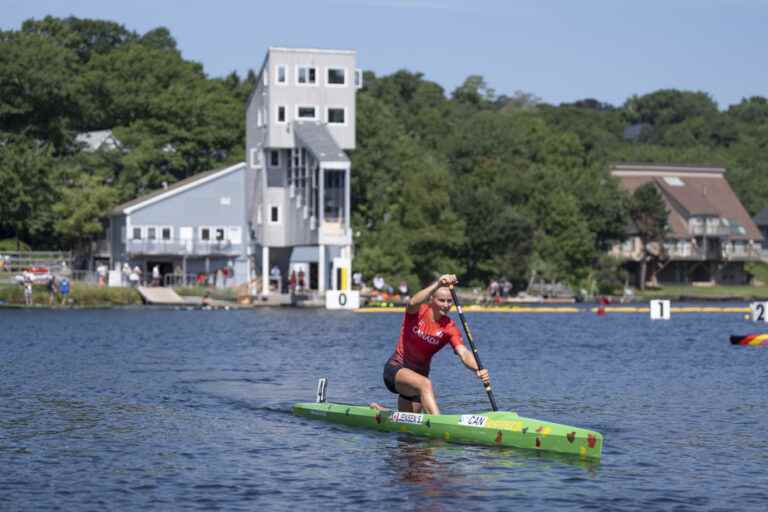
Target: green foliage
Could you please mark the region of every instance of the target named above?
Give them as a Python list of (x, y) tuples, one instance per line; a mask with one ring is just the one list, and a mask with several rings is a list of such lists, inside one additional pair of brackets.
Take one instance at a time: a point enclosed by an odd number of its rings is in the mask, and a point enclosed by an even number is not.
[(29, 245), (24, 242), (17, 239), (0, 239), (0, 253), (3, 252), (29, 251), (30, 249)]
[(369, 279), (378, 274), (384, 276), (390, 283), (400, 279), (425, 282), (434, 278), (434, 273), (459, 272), (463, 269), (456, 256), (462, 243), (463, 225), (454, 212), (450, 200), (450, 176), (443, 164), (422, 149), (404, 133), (404, 128), (390, 109), (373, 96), (362, 94), (358, 101), (358, 147), (352, 156), (352, 165), (355, 170), (351, 184), (356, 251), (355, 266)]
[(640, 238), (646, 245), (651, 242), (663, 240), (668, 228), (667, 217), (668, 219), (668, 212), (660, 192), (654, 183), (647, 183), (635, 189), (629, 201), (629, 215), (637, 229), (637, 233)]
[(47, 16), (42, 20), (35, 20), (31, 19), (24, 22), (21, 29), (22, 33), (38, 35), (53, 41), (58, 45), (75, 53), (81, 62), (88, 62), (94, 54), (106, 54), (123, 44), (137, 39), (136, 34), (127, 30), (121, 25), (114, 22), (98, 20), (82, 19), (71, 17), (63, 19)]
[(8, 136), (0, 147), (0, 226), (16, 237), (26, 240), (35, 240), (50, 230), (52, 215), (50, 208), (54, 195), (48, 176), (49, 170), (54, 164), (50, 147), (20, 136)]
[(71, 126), (77, 122), (79, 115), (77, 104), (77, 56), (69, 49), (56, 45), (54, 41), (37, 34), (14, 32), (0, 32), (0, 131), (12, 132), (35, 141), (44, 141), (51, 144), (58, 151), (62, 151), (71, 138)]
[(668, 211), (657, 186), (653, 183), (649, 182), (637, 188), (632, 194), (628, 201), (628, 209), (630, 217), (636, 229), (636, 234), (643, 243), (643, 256), (640, 264), (639, 283), (640, 289), (645, 289), (647, 267), (649, 262), (662, 257), (663, 242), (668, 230)]
[(612, 295), (621, 294), (628, 276), (622, 265), (621, 261), (604, 254), (598, 260), (591, 275), (595, 283), (597, 292), (602, 295)]
[(136, 305), (142, 303), (141, 296), (134, 288), (112, 287), (100, 287), (88, 284), (77, 282), (72, 282), (69, 297), (72, 304), (79, 306), (129, 305)]
[(708, 94), (701, 92), (691, 92), (668, 89), (659, 91), (640, 97), (634, 96), (625, 103), (625, 116), (629, 121), (643, 124), (651, 128), (643, 132), (645, 141), (652, 143), (660, 143), (664, 145), (682, 147), (708, 142), (711, 132), (711, 123), (718, 115), (717, 105)]
[[(208, 79), (199, 64), (183, 60), (169, 31), (161, 26), (140, 36), (111, 21), (47, 17), (42, 20), (27, 20), (20, 31), (0, 32), (0, 236), (17, 236), (39, 248), (84, 248), (101, 233), (107, 213), (116, 204), (194, 174), (240, 161), (244, 152), (244, 87), (251, 88), (253, 82), (235, 77), (228, 82)], [(73, 143), (77, 132), (111, 129), (122, 145), (119, 150), (88, 153)]]
[(768, 284), (768, 263), (762, 262), (749, 262), (745, 264), (745, 270), (764, 285)]
[(74, 177), (71, 182), (59, 190), (60, 200), (52, 207), (57, 219), (54, 222), (54, 229), (60, 236), (64, 243), (70, 246), (87, 250), (89, 242), (97, 239), (104, 233), (106, 226), (106, 213), (116, 201), (117, 193), (115, 189), (106, 185), (98, 177), (81, 174)]
[(564, 281), (584, 278), (597, 255), (593, 234), (589, 229), (588, 223), (580, 213), (578, 201), (569, 191), (555, 189), (548, 194), (537, 197), (532, 207), (538, 220), (534, 246), (538, 259), (546, 263), (550, 274), (546, 277), (551, 280)]
[[(141, 296), (134, 288), (120, 288), (100, 287), (78, 282), (71, 282), (70, 291), (68, 295), (68, 306), (93, 307), (136, 305), (142, 304)], [(19, 285), (0, 285), (0, 300), (10, 304), (20, 305), (24, 303), (23, 288)], [(46, 285), (33, 285), (33, 305), (49, 306), (49, 294)], [(61, 306), (61, 297), (57, 297), (57, 307)]]
[[(707, 93), (666, 89), (630, 98), (619, 108), (591, 98), (557, 106), (545, 104), (532, 93), (497, 94), (480, 75), (471, 75), (449, 95), (421, 73), (401, 70), (387, 76), (364, 75), (365, 86), (357, 95), (357, 148), (352, 154), (352, 208), (356, 267), (368, 279), (380, 273), (393, 285), (404, 279), (414, 288), (441, 272), (457, 272), (466, 284), (504, 276), (523, 288), (533, 272), (546, 279), (590, 284), (604, 291), (623, 278), (603, 256), (610, 244), (625, 237), (630, 217), (649, 241), (662, 237), (663, 202), (656, 191), (642, 190), (629, 199), (607, 173), (610, 162), (718, 164), (728, 168), (727, 179), (752, 215), (767, 205), (768, 165), (764, 159), (768, 138), (768, 99), (752, 96), (721, 112)], [(252, 70), (242, 79), (235, 72), (223, 78), (208, 78), (200, 64), (183, 59), (172, 34), (163, 26), (138, 34), (112, 21), (49, 17), (24, 22), (20, 30), (0, 32), (0, 238), (18, 238), (36, 248), (86, 248), (102, 231), (106, 215), (116, 204), (201, 172), (241, 161), (244, 154), (244, 106), (258, 79)], [(121, 143), (120, 149), (85, 152), (73, 142), (78, 132), (109, 129)], [(625, 140), (624, 129), (632, 124), (642, 126), (639, 139)]]

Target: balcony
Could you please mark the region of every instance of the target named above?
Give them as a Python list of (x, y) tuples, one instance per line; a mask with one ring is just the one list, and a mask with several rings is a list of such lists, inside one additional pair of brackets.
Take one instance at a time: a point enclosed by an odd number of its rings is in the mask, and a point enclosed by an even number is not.
[(337, 245), (347, 245), (351, 243), (351, 230), (347, 228), (343, 222), (324, 221), (320, 224), (318, 232), (318, 243)]
[[(673, 245), (665, 244), (665, 256), (673, 260), (680, 261), (757, 261), (768, 259), (768, 250), (763, 250), (760, 246), (749, 247), (739, 246), (732, 248), (726, 246), (721, 248), (714, 247), (705, 251), (702, 247), (678, 247)], [(614, 247), (610, 254), (615, 257), (625, 260), (632, 260), (639, 261), (642, 257), (642, 252), (640, 251)]]
[(732, 248), (725, 246), (722, 252), (722, 259), (728, 261), (760, 261), (765, 253), (759, 245), (754, 246), (736, 246)]
[(197, 241), (188, 240), (184, 241), (174, 240), (129, 240), (127, 243), (127, 253), (133, 255), (160, 255), (183, 256), (236, 255), (242, 252), (242, 244), (235, 244), (230, 241), (225, 240), (221, 241)]
[(718, 225), (717, 226), (711, 225), (689, 224), (688, 229), (690, 235), (695, 236), (710, 236), (715, 237), (728, 236), (730, 233), (730, 229), (728, 226)]

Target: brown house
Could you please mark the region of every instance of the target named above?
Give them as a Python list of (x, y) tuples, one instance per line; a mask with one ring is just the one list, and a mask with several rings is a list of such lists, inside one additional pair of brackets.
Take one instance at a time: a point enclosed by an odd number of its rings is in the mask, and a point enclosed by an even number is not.
[[(662, 248), (656, 248), (655, 253), (659, 255), (653, 267), (648, 269), (648, 281), (661, 283), (714, 284), (748, 284), (749, 276), (744, 270), (744, 262), (761, 260), (763, 236), (725, 179), (725, 169), (720, 167), (684, 165), (638, 164), (617, 164), (610, 167), (611, 175), (619, 179), (622, 188), (630, 193), (646, 183), (653, 183), (659, 190), (667, 206), (669, 231)], [(642, 243), (638, 237), (631, 235), (628, 240), (612, 247), (611, 254), (625, 261), (626, 268), (637, 277), (643, 251)]]

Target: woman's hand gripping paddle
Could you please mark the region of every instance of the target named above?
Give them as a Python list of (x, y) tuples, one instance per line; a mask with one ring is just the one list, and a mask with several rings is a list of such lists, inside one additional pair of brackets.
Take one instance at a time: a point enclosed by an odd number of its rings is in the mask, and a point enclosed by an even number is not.
[[(473, 355), (477, 364), (478, 370), (484, 369), (480, 359), (470, 331), (463, 313), (461, 305), (453, 286), (448, 287), (457, 310), (461, 322), (472, 350)], [(483, 385), (490, 401), (493, 411), (498, 411), (498, 407), (497, 407), (490, 383)]]

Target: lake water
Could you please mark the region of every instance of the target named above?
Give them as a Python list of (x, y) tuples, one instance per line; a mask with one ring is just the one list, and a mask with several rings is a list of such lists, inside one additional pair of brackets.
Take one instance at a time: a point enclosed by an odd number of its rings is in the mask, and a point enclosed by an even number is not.
[[(127, 309), (123, 310), (0, 310), (0, 509), (5, 510), (510, 510), (760, 510), (768, 507), (768, 395), (765, 383), (768, 349), (730, 346), (728, 335), (760, 330), (739, 314), (674, 314), (670, 321), (650, 321), (645, 314), (468, 314), (468, 319), (485, 365), (489, 367), (498, 405), (524, 416), (595, 429), (606, 436), (602, 462), (596, 464), (511, 449), (451, 445), (399, 435), (352, 429), (292, 416), (292, 403), (313, 400), (317, 377), (329, 377), (329, 401), (395, 403), (381, 382), (382, 365), (393, 349), (403, 316), (287, 309), (192, 311)], [(434, 360), (432, 373), (443, 412), (475, 412), (489, 409), (481, 384), (446, 348)]]

